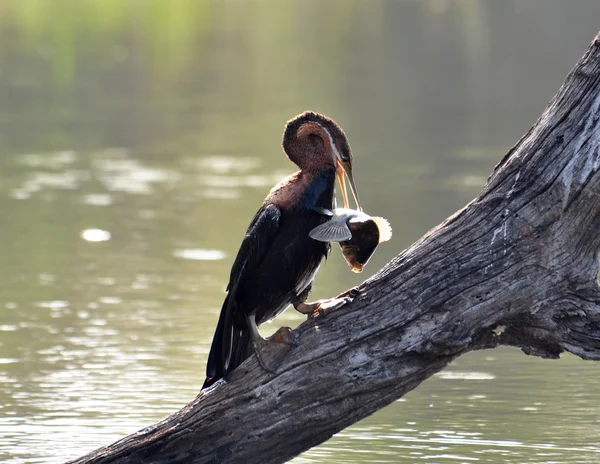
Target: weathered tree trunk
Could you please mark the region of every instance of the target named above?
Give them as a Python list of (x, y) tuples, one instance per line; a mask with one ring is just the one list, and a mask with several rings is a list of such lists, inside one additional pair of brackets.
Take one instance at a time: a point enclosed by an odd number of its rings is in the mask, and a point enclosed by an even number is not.
[(360, 287), (356, 299), (324, 316), (306, 322), (295, 330), (298, 346), (290, 351), (276, 375), (265, 373), (252, 357), (233, 373), (229, 381), (202, 393), (186, 407), (161, 422), (77, 460), (72, 463), (280, 463), (330, 438), (333, 434), (398, 399), (459, 356), (473, 350), (506, 345), (519, 347), (527, 354), (556, 359), (564, 350), (586, 359), (600, 359), (600, 285), (598, 280), (600, 249), (600, 38), (599, 34), (535, 125), (499, 163), (479, 197), (427, 234)]

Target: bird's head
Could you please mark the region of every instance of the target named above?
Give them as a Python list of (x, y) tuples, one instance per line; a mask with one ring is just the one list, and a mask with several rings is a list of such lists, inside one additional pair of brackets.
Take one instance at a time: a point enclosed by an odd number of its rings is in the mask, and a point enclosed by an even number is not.
[(349, 207), (345, 184), (344, 175), (348, 177), (350, 185), (358, 210), (362, 210), (352, 173), (352, 154), (346, 134), (336, 122), (326, 116), (310, 111), (306, 111), (287, 122), (283, 137), (283, 148), (288, 157), (302, 170), (317, 172), (329, 169), (335, 169), (339, 181), (345, 208)]

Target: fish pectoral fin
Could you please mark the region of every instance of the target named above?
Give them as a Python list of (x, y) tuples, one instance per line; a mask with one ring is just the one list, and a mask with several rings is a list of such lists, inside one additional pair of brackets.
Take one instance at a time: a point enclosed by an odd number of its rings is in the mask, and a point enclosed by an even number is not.
[(323, 242), (339, 242), (349, 240), (352, 236), (351, 232), (345, 222), (342, 222), (330, 220), (316, 227), (309, 232), (309, 235), (312, 239)]

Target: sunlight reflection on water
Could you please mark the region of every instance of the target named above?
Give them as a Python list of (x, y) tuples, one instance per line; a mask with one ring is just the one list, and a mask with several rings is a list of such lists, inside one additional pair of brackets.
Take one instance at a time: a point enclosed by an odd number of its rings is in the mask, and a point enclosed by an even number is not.
[(178, 249), (173, 251), (173, 255), (179, 258), (191, 260), (220, 260), (225, 258), (226, 254), (222, 251), (218, 250), (196, 249)]
[(106, 241), (110, 240), (111, 236), (110, 232), (104, 230), (98, 229), (87, 229), (82, 231), (80, 235), (82, 239), (91, 242), (97, 242)]
[(132, 194), (152, 194), (152, 185), (160, 183), (170, 183), (177, 182), (181, 176), (177, 173), (169, 170), (143, 166), (140, 160), (124, 158), (122, 159), (107, 159), (97, 159), (94, 163), (94, 168), (96, 172), (96, 176), (108, 191), (115, 192), (124, 192)]

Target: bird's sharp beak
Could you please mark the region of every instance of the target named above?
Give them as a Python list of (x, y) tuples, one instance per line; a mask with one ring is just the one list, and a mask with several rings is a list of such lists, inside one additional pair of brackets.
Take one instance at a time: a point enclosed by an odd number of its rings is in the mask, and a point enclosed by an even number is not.
[(336, 173), (338, 181), (339, 181), (341, 193), (342, 193), (344, 208), (348, 209), (349, 208), (349, 204), (347, 194), (344, 175), (345, 171), (340, 162), (338, 160), (338, 169), (336, 169)]
[(337, 167), (336, 171), (341, 191), (343, 198), (345, 208), (349, 208), (349, 204), (346, 190), (344, 174), (348, 177), (349, 182), (352, 193), (357, 206), (358, 211), (362, 211), (355, 183), (353, 178), (352, 171), (352, 167), (350, 163), (346, 161), (342, 161), (338, 159), (337, 162)]

